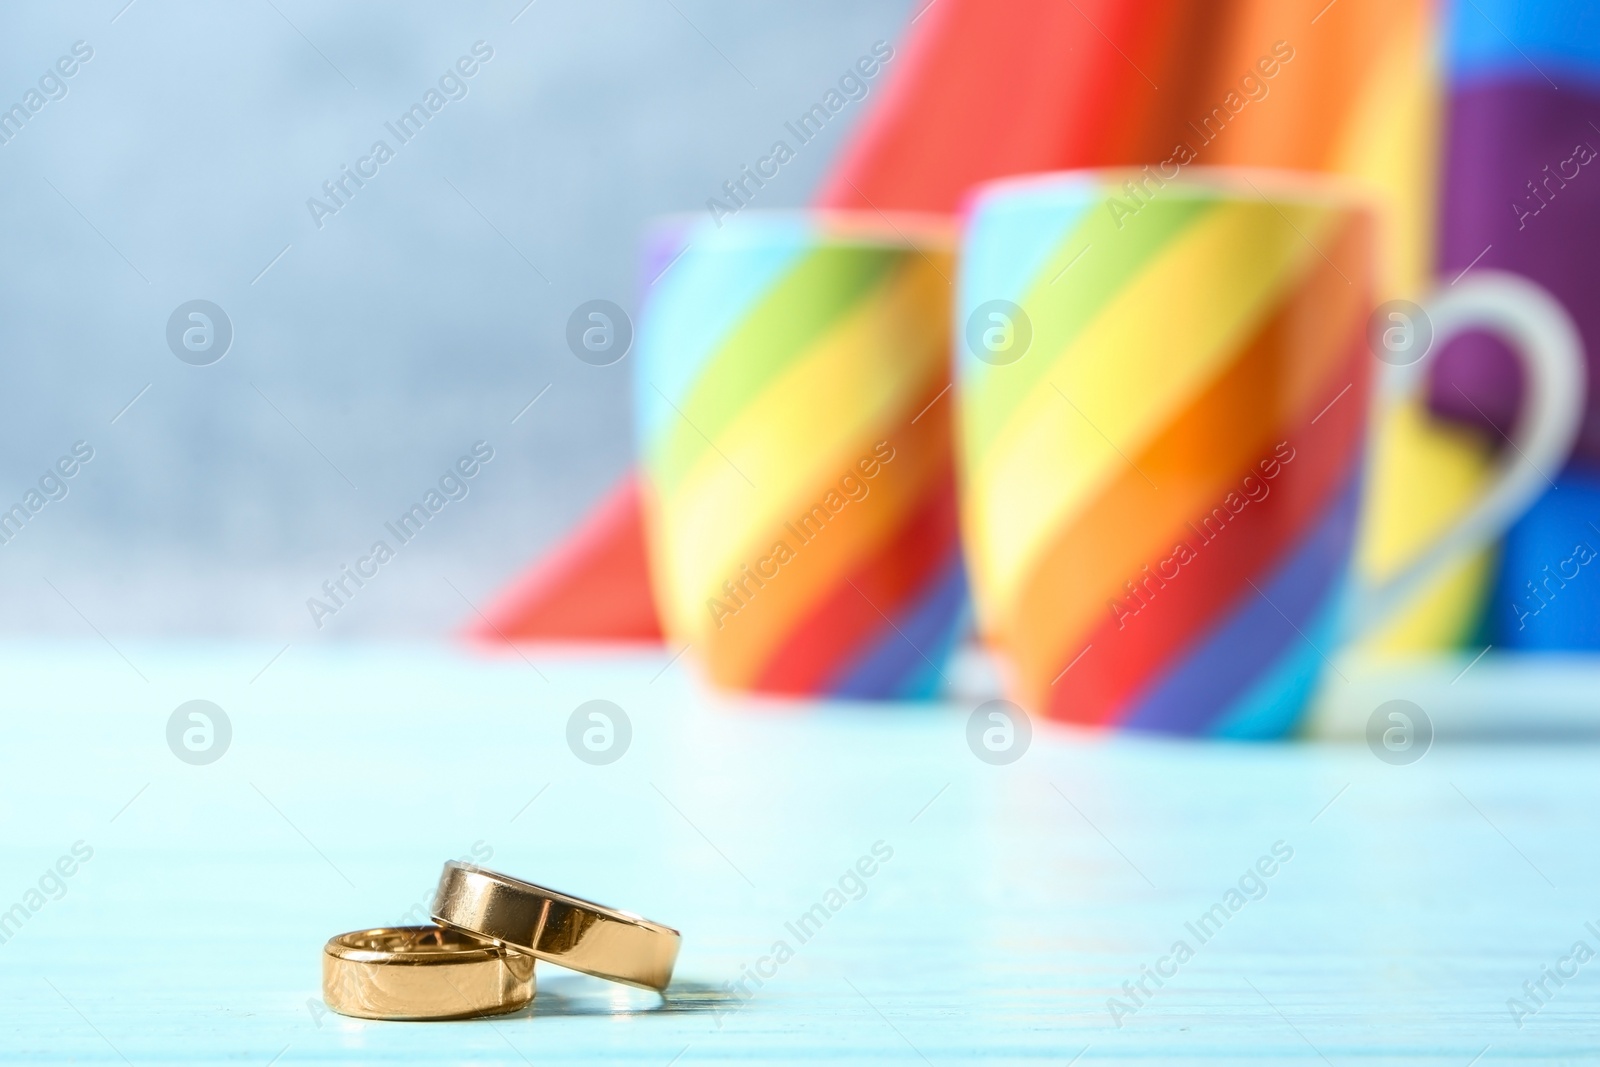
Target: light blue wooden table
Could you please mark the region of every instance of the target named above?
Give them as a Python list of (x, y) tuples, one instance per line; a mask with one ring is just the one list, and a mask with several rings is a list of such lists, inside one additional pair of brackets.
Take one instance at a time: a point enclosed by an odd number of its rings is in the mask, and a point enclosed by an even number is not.
[[(1600, 964), (1570, 958), (1575, 941), (1599, 950), (1596, 750), (1582, 745), (1439, 745), (1413, 766), (1384, 765), (1361, 742), (1245, 746), (1083, 736), (1041, 725), (1022, 760), (991, 767), (966, 747), (967, 706), (808, 708), (713, 699), (664, 654), (470, 657), (432, 648), (318, 650), (251, 648), (118, 645), (0, 647), (4, 710), (0, 747), (0, 909), (24, 906), (0, 952), (0, 1060), (146, 1063), (527, 1062), (953, 1061), (1121, 1063), (1593, 1062), (1600, 1050)], [(319, 1002), (319, 947), (332, 934), (418, 915), (444, 859), (476, 855), (485, 864), (642, 913), (684, 931), (675, 987), (667, 1002), (545, 966), (532, 1010), (500, 1020), (442, 1024), (358, 1022), (327, 1013)], [(615, 700), (632, 719), (632, 747), (612, 765), (582, 763), (565, 742), (568, 715), (592, 698)], [(189, 766), (167, 748), (167, 718), (189, 699), (213, 700), (227, 712), (234, 736), (220, 761)], [(878, 844), (893, 856), (828, 904), (843, 875)], [(1518, 1026), (1507, 1003), (1542, 979), (1548, 995)], [(747, 965), (770, 973), (748, 999), (728, 990)], [(802, 942), (788, 926), (820, 902), (827, 919)], [(1542, 969), (1577, 970), (1559, 987)], [(793, 955), (761, 962), (781, 939)]]

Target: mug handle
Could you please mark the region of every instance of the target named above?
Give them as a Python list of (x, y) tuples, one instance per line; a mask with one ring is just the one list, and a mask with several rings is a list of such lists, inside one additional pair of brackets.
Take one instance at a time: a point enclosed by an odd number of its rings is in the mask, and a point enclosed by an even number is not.
[(1426, 353), (1440, 349), (1451, 337), (1470, 330), (1487, 330), (1503, 338), (1517, 355), (1525, 370), (1525, 394), (1507, 449), (1477, 499), (1450, 528), (1394, 576), (1374, 585), (1357, 585), (1352, 631), (1357, 635), (1381, 623), (1453, 558), (1485, 546), (1513, 523), (1549, 485), (1549, 477), (1563, 466), (1577, 438), (1585, 404), (1586, 372), (1580, 335), (1569, 314), (1546, 289), (1519, 275), (1484, 270), (1463, 281), (1430, 294), (1423, 306), (1434, 333), (1424, 357), (1406, 365), (1384, 364), (1378, 381), (1377, 418), (1394, 405), (1419, 398), (1425, 384)]

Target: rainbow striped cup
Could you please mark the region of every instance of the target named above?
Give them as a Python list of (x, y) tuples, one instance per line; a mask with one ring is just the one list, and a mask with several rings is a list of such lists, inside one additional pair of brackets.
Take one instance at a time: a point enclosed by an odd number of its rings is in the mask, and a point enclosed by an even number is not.
[[(1448, 559), (1497, 535), (1532, 501), (1572, 444), (1580, 412), (1584, 368), (1572, 323), (1543, 289), (1513, 276), (1475, 272), (1418, 305), (1373, 305), (1376, 222), (1365, 201), (1334, 181), (1267, 171), (1206, 170), (1173, 161), (1137, 172), (1078, 172), (997, 182), (977, 190), (967, 208), (956, 317), (962, 520), (979, 628), (1004, 654), (1019, 699), (1034, 711), (1077, 723), (1196, 734), (1270, 738), (1289, 731), (1339, 643), (1385, 617)], [(1511, 450), (1459, 521), (1382, 587), (1360, 585), (1349, 565), (1363, 487), (1371, 392), (1381, 405), (1414, 401), (1427, 353), (1464, 329), (1492, 329), (1520, 353), (1532, 397)]]
[(779, 693), (891, 699), (931, 696), (965, 615), (966, 587), (959, 542), (951, 438), (948, 322), (955, 267), (950, 220), (915, 216), (744, 212), (723, 227), (708, 220), (664, 224), (650, 238), (635, 367), (636, 429), (653, 585), (664, 628), (673, 639), (690, 644), (712, 680), (725, 687)]

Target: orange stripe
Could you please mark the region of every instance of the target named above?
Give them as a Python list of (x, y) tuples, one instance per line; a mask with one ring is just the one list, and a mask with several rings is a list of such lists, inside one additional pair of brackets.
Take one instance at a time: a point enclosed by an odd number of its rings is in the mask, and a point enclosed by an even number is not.
[(758, 683), (763, 692), (815, 693), (836, 679), (841, 669), (894, 632), (889, 620), (904, 616), (909, 606), (936, 584), (958, 543), (957, 510), (953, 471), (946, 471), (932, 482), (918, 507), (904, 516), (895, 531), (872, 555), (862, 558), (846, 582), (841, 582), (791, 634), (766, 667)]
[[(771, 540), (786, 542), (795, 556), (760, 586), (736, 614), (722, 616), (720, 629), (711, 624), (708, 608), (699, 648), (711, 678), (729, 687), (748, 687), (767, 668), (777, 650), (858, 565), (892, 539), (903, 517), (917, 507), (940, 477), (948, 477), (953, 464), (949, 412), (936, 407), (914, 425), (908, 421), (946, 386), (943, 369), (900, 423), (884, 429), (883, 437), (896, 452), (873, 479), (861, 479), (871, 490), (865, 499), (849, 502), (806, 544), (781, 524), (771, 530)], [(820, 503), (830, 489), (837, 489), (837, 477), (854, 471), (853, 467), (840, 470), (832, 481), (816, 487), (804, 505), (797, 503), (788, 522), (796, 523), (809, 503)], [(857, 456), (870, 456), (874, 442), (864, 440)], [(773, 546), (770, 542), (759, 555), (765, 557)]]
[[(1228, 122), (1209, 145), (1191, 129), (1185, 127), (1204, 164), (1265, 166), (1309, 170), (1329, 170), (1385, 46), (1399, 36), (1409, 36), (1424, 19), (1427, 0), (1342, 0), (1333, 6), (1319, 0), (1239, 0), (1229, 31), (1218, 40), (1210, 76), (1198, 86), (1188, 120), (1198, 125), (1211, 108), (1221, 108)], [(1248, 74), (1267, 91), (1261, 99), (1250, 99), (1241, 83)], [(1224, 103), (1230, 93), (1246, 103), (1236, 115), (1230, 115)], [(1294, 51), (1287, 64), (1272, 53), (1279, 42)], [(1273, 77), (1263, 77), (1258, 65), (1264, 58)]]

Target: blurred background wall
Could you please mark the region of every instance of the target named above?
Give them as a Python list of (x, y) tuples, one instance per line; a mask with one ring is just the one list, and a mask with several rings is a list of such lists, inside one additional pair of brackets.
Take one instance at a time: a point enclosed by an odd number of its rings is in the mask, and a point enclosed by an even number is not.
[[(641, 226), (661, 212), (698, 211), (881, 39), (896, 42), (917, 8), (903, 0), (821, 0), (759, 7), (711, 0), (545, 0), (446, 6), (258, 0), (226, 5), (166, 0), (13, 6), (0, 19), (0, 109), (20, 103), (80, 40), (93, 56), (47, 88), (0, 152), (0, 511), (18, 502), (80, 440), (95, 456), (0, 549), (0, 632), (11, 635), (243, 635), (314, 640), (437, 634), (456, 624), (605, 492), (630, 463), (627, 360), (607, 368), (584, 365), (565, 346), (566, 319), (580, 302), (605, 297), (634, 313)], [(401, 515), (481, 440), (495, 458), (319, 630), (305, 602), (367, 551)], [(177, 359), (165, 340), (169, 315), (194, 298), (216, 302), (233, 324), (232, 346), (220, 363), (196, 368)], [(759, 193), (758, 208), (803, 205), (864, 107), (850, 105)], [(386, 130), (481, 41), (494, 52), (408, 143)], [(335, 213), (316, 220), (306, 204), (383, 139), (395, 153)]]

